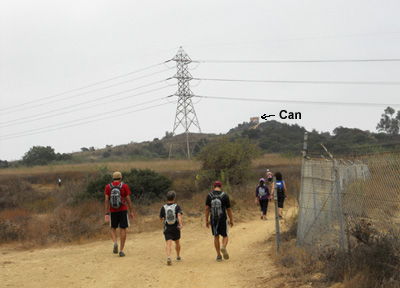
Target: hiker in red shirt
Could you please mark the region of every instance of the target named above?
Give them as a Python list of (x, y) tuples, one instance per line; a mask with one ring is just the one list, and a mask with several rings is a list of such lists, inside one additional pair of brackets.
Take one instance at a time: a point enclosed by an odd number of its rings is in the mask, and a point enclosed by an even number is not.
[[(117, 254), (118, 252), (117, 235), (116, 230), (119, 226), (120, 230), (120, 249), (119, 256), (122, 257), (126, 255), (123, 251), (126, 239), (126, 228), (130, 227), (130, 222), (128, 221), (133, 219), (133, 214), (132, 205), (130, 197), (131, 192), (127, 184), (122, 182), (122, 174), (119, 172), (114, 172), (113, 175), (113, 182), (105, 187), (105, 221), (110, 222), (111, 232), (111, 236), (114, 243), (113, 253)], [(128, 218), (128, 207), (130, 212)]]

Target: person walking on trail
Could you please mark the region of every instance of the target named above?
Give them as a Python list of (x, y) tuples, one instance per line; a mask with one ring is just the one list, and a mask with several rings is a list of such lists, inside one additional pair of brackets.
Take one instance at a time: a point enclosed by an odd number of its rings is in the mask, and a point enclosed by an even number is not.
[[(133, 218), (133, 214), (132, 205), (130, 197), (131, 192), (127, 184), (122, 182), (122, 174), (119, 172), (113, 172), (113, 182), (105, 187), (105, 221), (110, 222), (110, 226), (111, 236), (114, 243), (113, 249), (113, 253), (118, 254), (118, 250), (117, 235), (116, 230), (119, 226), (120, 230), (120, 247), (119, 256), (122, 257), (126, 255), (123, 251), (126, 239), (126, 229), (130, 226), (130, 222)], [(128, 207), (129, 209), (129, 216), (128, 213)]]
[[(279, 172), (278, 171), (275, 175), (276, 179), (277, 192), (278, 204), (278, 214), (279, 218), (282, 218), (283, 217), (282, 213), (283, 209), (284, 201), (287, 197), (287, 191), (285, 183), (283, 180), (282, 174)], [(273, 199), (274, 188), (275, 188), (273, 184), (272, 187), (271, 199)]]
[[(229, 197), (226, 193), (222, 192), (222, 183), (219, 181), (215, 181), (213, 184), (213, 191), (207, 195), (206, 202), (205, 217), (207, 229), (211, 227), (212, 234), (214, 237), (214, 244), (217, 254), (217, 261), (222, 261), (221, 252), (225, 260), (229, 259), (229, 255), (227, 251), (226, 247), (228, 243), (228, 225), (231, 227), (234, 225), (232, 212)], [(222, 236), (222, 247), (220, 244), (220, 237), (218, 236)], [(227, 213), (230, 220), (228, 223), (227, 218)]]
[(180, 243), (182, 224), (182, 211), (181, 207), (177, 204), (175, 204), (176, 192), (170, 190), (167, 194), (167, 204), (162, 207), (161, 208), (159, 217), (161, 221), (164, 221), (164, 234), (166, 242), (167, 261), (167, 265), (172, 265), (171, 255), (172, 241), (176, 242), (175, 243), (175, 248), (177, 255), (176, 261), (181, 261), (180, 253), (181, 247)]
[(256, 206), (259, 201), (261, 213), (261, 219), (267, 220), (267, 213), (268, 205), (270, 194), (268, 187), (265, 183), (265, 180), (266, 179), (262, 178), (259, 180), (259, 184), (256, 189), (255, 202)]
[(267, 168), (266, 176), (268, 183), (268, 184), (272, 185), (273, 179), (273, 173), (268, 169)]
[(61, 179), (59, 177), (58, 182), (59, 187), (61, 187)]

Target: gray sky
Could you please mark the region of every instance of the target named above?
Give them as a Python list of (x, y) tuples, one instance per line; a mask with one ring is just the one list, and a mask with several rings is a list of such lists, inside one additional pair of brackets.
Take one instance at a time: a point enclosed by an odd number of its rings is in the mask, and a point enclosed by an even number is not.
[[(176, 97), (165, 98), (177, 91), (176, 80), (163, 81), (176, 74), (175, 62), (162, 63), (173, 58), (181, 45), (192, 60), (252, 60), (252, 63), (193, 63), (189, 65), (191, 75), (196, 78), (241, 80), (371, 82), (397, 82), (400, 70), (400, 61), (374, 62), (304, 63), (258, 63), (262, 60), (313, 60), (400, 59), (400, 1), (283, 1), (277, 0), (247, 1), (164, 1), (106, 1), (102, 0), (56, 1), (0, 0), (0, 160), (18, 160), (33, 146), (50, 146), (60, 153), (79, 151), (83, 147), (103, 148), (107, 145), (115, 145), (146, 141), (164, 137), (166, 131), (172, 132), (176, 111)], [(191, 80), (191, 90), (195, 95), (230, 98), (274, 100), (269, 102), (203, 98), (192, 98), (202, 133), (223, 133), (254, 116), (274, 114), (273, 120), (304, 126), (308, 130), (331, 131), (338, 126), (374, 131), (384, 109), (389, 105), (400, 111), (400, 85), (243, 82)], [(281, 120), (278, 115), (281, 110), (301, 112), (301, 120)], [(331, 102), (374, 103), (379, 105), (336, 105)], [(182, 133), (183, 127), (175, 132)]]

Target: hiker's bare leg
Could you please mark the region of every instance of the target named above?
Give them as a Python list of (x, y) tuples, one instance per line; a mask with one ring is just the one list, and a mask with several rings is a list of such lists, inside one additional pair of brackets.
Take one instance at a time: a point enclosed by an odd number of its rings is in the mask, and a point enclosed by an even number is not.
[(180, 255), (181, 246), (179, 240), (176, 240), (175, 243), (175, 247), (177, 255), (178, 258)]
[(228, 239), (229, 241), (228, 236), (224, 237), (223, 236), (222, 245), (224, 247), (226, 247), (228, 243)]
[(219, 235), (218, 235), (214, 237), (214, 243), (216, 251), (218, 255), (221, 255), (220, 248), (220, 246)]
[(112, 228), (110, 229), (111, 233), (111, 236), (114, 243), (117, 243), (117, 239), (116, 228)]
[(282, 216), (282, 211), (283, 209), (282, 208), (278, 208), (278, 215)]
[(121, 229), (120, 227), (120, 232), (121, 244), (120, 251), (123, 251), (126, 239), (126, 229)]
[(170, 257), (171, 253), (172, 240), (167, 240), (166, 247), (167, 256)]

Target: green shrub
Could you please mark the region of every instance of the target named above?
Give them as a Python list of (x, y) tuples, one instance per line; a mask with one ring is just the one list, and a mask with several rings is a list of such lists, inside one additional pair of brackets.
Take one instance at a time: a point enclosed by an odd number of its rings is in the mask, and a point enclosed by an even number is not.
[[(122, 181), (129, 186), (131, 193), (131, 199), (144, 204), (148, 204), (153, 202), (158, 199), (162, 198), (169, 190), (172, 184), (172, 180), (169, 178), (149, 169), (141, 170), (143, 169), (132, 169), (128, 172), (122, 172), (123, 177)], [(93, 198), (99, 200), (104, 201), (104, 187), (112, 182), (112, 175), (106, 174), (96, 178), (89, 182), (84, 193), (83, 198)]]
[[(205, 186), (209, 187), (211, 181), (219, 179), (220, 181), (222, 176), (221, 173), (225, 176), (226, 181), (233, 185), (244, 184), (251, 177), (252, 173), (251, 159), (258, 155), (259, 151), (258, 148), (247, 139), (242, 139), (240, 138), (233, 142), (231, 142), (228, 138), (224, 137), (216, 141), (208, 143), (200, 152), (197, 158), (204, 163), (200, 172), (200, 186)], [(215, 178), (211, 180), (210, 176)]]

